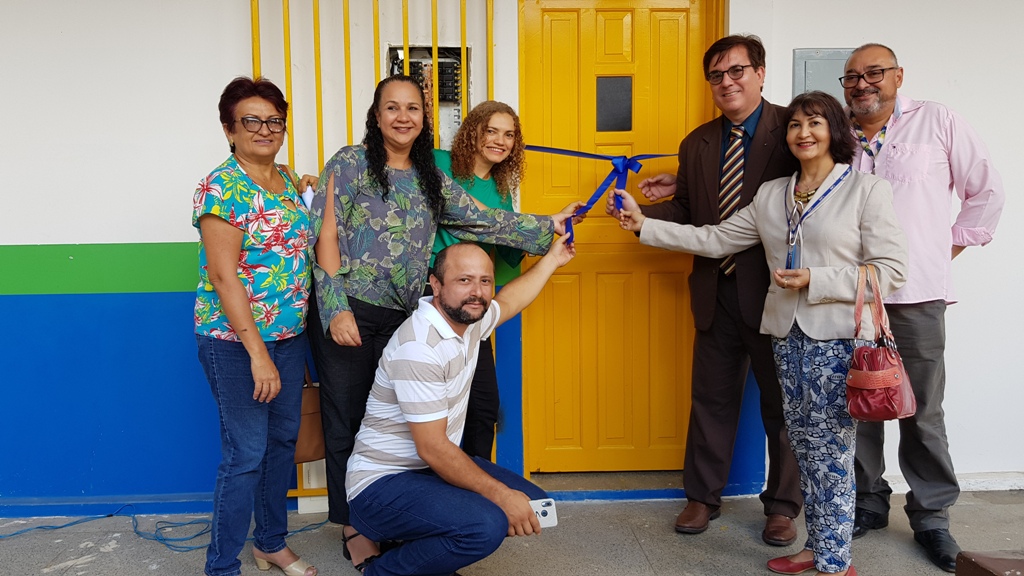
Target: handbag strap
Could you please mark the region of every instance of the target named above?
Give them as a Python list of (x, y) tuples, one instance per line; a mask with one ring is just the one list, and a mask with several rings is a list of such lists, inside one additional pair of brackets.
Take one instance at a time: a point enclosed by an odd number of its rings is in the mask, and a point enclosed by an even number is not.
[(858, 283), (854, 315), (855, 317), (855, 323), (854, 338), (857, 338), (860, 333), (863, 309), (866, 275), (865, 266), (860, 266), (858, 269)]
[(874, 300), (871, 306), (873, 317), (876, 327), (875, 339), (886, 339), (886, 345), (895, 348), (894, 341), (889, 324), (889, 320), (882, 301), (876, 269), (874, 265), (868, 264), (864, 266), (860, 266), (858, 270), (858, 284), (854, 315), (855, 319), (855, 325), (854, 338), (857, 338), (860, 333), (865, 295), (865, 285), (869, 275)]
[(890, 348), (895, 349), (894, 339), (890, 329), (888, 316), (884, 306), (880, 292), (879, 283), (875, 267), (874, 265), (868, 263), (867, 268), (870, 278), (874, 300), (873, 307), (873, 312), (876, 325), (876, 339), (883, 339), (886, 346)]

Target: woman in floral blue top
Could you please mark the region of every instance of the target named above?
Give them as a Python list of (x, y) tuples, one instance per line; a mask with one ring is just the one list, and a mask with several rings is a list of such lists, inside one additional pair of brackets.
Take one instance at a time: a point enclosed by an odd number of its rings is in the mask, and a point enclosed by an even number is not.
[(358, 567), (378, 552), (377, 546), (351, 528), (345, 486), (347, 463), (361, 422), (380, 356), (392, 334), (414, 309), (426, 285), (428, 266), (437, 227), (443, 226), (458, 238), (514, 247), (534, 254), (546, 253), (556, 232), (560, 234), (572, 210), (549, 217), (519, 214), (498, 209), (481, 210), (463, 190), (437, 169), (434, 161), (432, 131), (424, 119), (424, 95), (416, 81), (407, 76), (392, 76), (378, 83), (368, 114), (363, 145), (342, 148), (325, 166), (311, 207), (316, 261), (313, 266), (315, 298), (310, 301), (310, 339), (320, 380), (321, 408), (325, 437), (330, 522), (343, 524), (344, 555)]
[(289, 576), (316, 576), (317, 571), (288, 548), (286, 498), (293, 470), (294, 450), (299, 426), (307, 344), (304, 326), (309, 290), (309, 216), (296, 190), (291, 169), (273, 162), (283, 143), (288, 104), (280, 90), (268, 80), (239, 77), (226, 86), (219, 103), (220, 119), (233, 154), (200, 183), (194, 195), (193, 223), (201, 237), (199, 256), (200, 274), (194, 317), (199, 357), (219, 410), (222, 452), (214, 494), (212, 534), (205, 569), (207, 576), (233, 576), (241, 574), (238, 556), (244, 545), (250, 524), (255, 515), (253, 556), (258, 567), (265, 570), (275, 563)]

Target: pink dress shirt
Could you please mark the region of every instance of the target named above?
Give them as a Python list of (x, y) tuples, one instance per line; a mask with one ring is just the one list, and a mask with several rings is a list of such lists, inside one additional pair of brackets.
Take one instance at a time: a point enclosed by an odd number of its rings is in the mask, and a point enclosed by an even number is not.
[[(981, 246), (991, 241), (1004, 204), (1005, 194), (1000, 175), (993, 165), (985, 144), (961, 116), (938, 103), (914, 100), (898, 95), (895, 111), (886, 126), (882, 148), (873, 158), (859, 145), (852, 164), (855, 169), (879, 175), (892, 183), (893, 203), (899, 221), (907, 236), (909, 252), (909, 269), (905, 285), (885, 299), (886, 304), (908, 304), (940, 300), (955, 303), (951, 274), (951, 246)], [(952, 198), (954, 191), (960, 199), (960, 210), (950, 228)], [(873, 151), (877, 143), (877, 135), (870, 141)]]

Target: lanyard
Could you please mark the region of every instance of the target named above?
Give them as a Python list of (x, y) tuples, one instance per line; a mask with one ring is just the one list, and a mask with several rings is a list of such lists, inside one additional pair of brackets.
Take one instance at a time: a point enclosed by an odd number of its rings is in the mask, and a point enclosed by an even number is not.
[(881, 150), (883, 146), (887, 130), (888, 124), (884, 125), (878, 134), (875, 145), (873, 147), (859, 125), (855, 123), (854, 126), (856, 134), (867, 155), (874, 159)]
[[(802, 224), (824, 201), (833, 191), (837, 189), (852, 171), (852, 167), (848, 166), (841, 176), (820, 196), (805, 211), (803, 202), (796, 202), (792, 211), (785, 211), (787, 219), (788, 239), (787, 269), (800, 268), (799, 255), (799, 245), (802, 245)], [(784, 205), (787, 201), (788, 194), (783, 194)]]
[(883, 146), (887, 131), (888, 124), (884, 125), (881, 129), (876, 138), (874, 147), (872, 146), (858, 123), (854, 120), (853, 126), (860, 143), (864, 150), (866, 155), (871, 159), (871, 173), (874, 174), (877, 157)]

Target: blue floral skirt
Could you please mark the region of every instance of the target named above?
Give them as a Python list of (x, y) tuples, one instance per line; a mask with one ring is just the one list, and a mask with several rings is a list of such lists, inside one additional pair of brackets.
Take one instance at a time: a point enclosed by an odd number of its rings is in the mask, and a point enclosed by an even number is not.
[(865, 341), (850, 339), (821, 341), (810, 338), (795, 324), (786, 338), (772, 338), (774, 356), (783, 393), (783, 410), (789, 439), (801, 471), (801, 481), (808, 538), (804, 548), (813, 551), (817, 570), (832, 573), (848, 569), (851, 563), (851, 546), (855, 507), (854, 453), (856, 440), (856, 425), (846, 408), (846, 380), (853, 349)]

